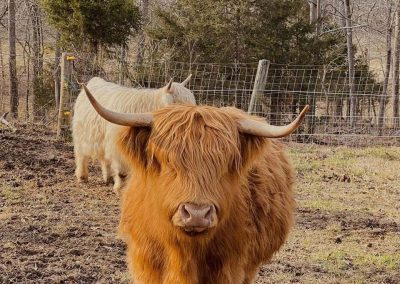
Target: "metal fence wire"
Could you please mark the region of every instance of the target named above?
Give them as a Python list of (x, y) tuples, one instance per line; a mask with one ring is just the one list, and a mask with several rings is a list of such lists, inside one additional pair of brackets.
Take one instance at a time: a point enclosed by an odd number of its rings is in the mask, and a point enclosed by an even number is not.
[[(254, 104), (252, 108), (252, 114), (264, 117), (270, 123), (276, 125), (287, 124), (295, 118), (306, 104), (312, 106), (301, 128), (287, 139), (292, 141), (333, 145), (365, 146), (374, 145), (400, 145), (400, 128), (394, 125), (391, 113), (391, 98), (383, 94), (383, 80), (380, 72), (373, 73), (367, 69), (357, 68), (355, 79), (355, 90), (352, 94), (356, 97), (357, 105), (356, 123), (350, 124), (350, 91), (348, 81), (347, 66), (304, 66), (284, 65), (269, 63), (268, 67), (265, 84), (261, 89), (254, 86), (258, 63), (235, 63), (229, 64), (176, 62), (172, 61), (157, 62), (148, 61), (144, 64), (138, 65), (133, 62), (122, 62), (117, 59), (103, 60), (101, 64), (93, 64), (93, 58), (78, 55), (73, 64), (73, 75), (66, 79), (72, 96), (70, 108), (72, 112), (74, 99), (79, 91), (76, 82), (86, 82), (95, 76), (99, 76), (109, 81), (136, 88), (156, 88), (164, 86), (172, 77), (176, 82), (183, 81), (190, 73), (193, 77), (187, 86), (194, 93), (197, 103), (219, 107), (226, 106), (233, 106), (248, 112), (252, 94), (254, 93)], [(379, 102), (384, 95), (386, 106), (383, 128), (378, 129)]]

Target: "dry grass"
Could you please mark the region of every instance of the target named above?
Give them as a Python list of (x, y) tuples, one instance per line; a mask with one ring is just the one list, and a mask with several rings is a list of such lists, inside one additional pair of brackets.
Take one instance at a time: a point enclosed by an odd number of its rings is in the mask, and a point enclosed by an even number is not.
[[(123, 243), (116, 238), (116, 227), (118, 223), (119, 202), (110, 187), (103, 186), (97, 167), (91, 167), (92, 176), (89, 185), (79, 186), (75, 183), (72, 146), (55, 140), (53, 134), (45, 129), (23, 129), (18, 133), (12, 134), (5, 130), (0, 130), (0, 283), (129, 283), (129, 275), (126, 269)], [(298, 171), (297, 201), (298, 205), (297, 224), (287, 243), (271, 264), (267, 265), (261, 270), (257, 283), (400, 283), (400, 148), (332, 148), (317, 146), (289, 145), (290, 154)]]
[(262, 274), (266, 279), (260, 278), (258, 283), (400, 283), (400, 170), (400, 148), (368, 148), (364, 149), (297, 146), (291, 148), (291, 156), (298, 171), (297, 201), (299, 209), (297, 225), (286, 246), (277, 256), (272, 264), (264, 268)]

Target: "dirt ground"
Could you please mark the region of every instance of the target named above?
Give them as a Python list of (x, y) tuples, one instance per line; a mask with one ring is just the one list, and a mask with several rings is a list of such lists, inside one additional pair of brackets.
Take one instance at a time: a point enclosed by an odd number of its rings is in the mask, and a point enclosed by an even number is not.
[[(90, 167), (90, 182), (86, 185), (77, 185), (74, 178), (73, 148), (71, 144), (57, 141), (53, 132), (45, 128), (20, 126), (17, 134), (0, 128), (0, 283), (129, 283), (129, 274), (126, 267), (123, 242), (116, 237), (119, 211), (119, 201), (110, 186), (103, 186), (97, 165)], [(298, 204), (297, 223), (287, 243), (270, 264), (261, 269), (256, 283), (400, 283), (400, 148), (376, 148), (356, 149), (341, 147), (293, 145), (287, 146), (297, 170), (298, 181), (296, 197)]]

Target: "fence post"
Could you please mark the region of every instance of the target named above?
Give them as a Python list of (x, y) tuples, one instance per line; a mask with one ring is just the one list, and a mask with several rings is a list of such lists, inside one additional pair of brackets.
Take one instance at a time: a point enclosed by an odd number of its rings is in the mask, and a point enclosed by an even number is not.
[(248, 109), (248, 113), (251, 114), (253, 113), (256, 100), (259, 94), (265, 90), (266, 83), (269, 69), (270, 61), (263, 59), (259, 61), (257, 71), (255, 79), (251, 97), (250, 102)]
[(65, 52), (63, 52), (61, 56), (60, 65), (61, 72), (60, 85), (60, 94), (58, 115), (57, 138), (68, 136), (70, 125), (71, 113), (70, 96), (71, 96), (69, 88), (69, 83), (72, 78), (73, 61), (75, 58), (73, 54)]

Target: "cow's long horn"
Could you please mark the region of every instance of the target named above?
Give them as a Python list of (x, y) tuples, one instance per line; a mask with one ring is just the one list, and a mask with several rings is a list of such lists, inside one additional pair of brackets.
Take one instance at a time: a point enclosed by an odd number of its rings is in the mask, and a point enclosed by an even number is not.
[(271, 138), (277, 138), (284, 137), (290, 134), (296, 130), (300, 125), (309, 109), (309, 105), (306, 105), (298, 117), (292, 122), (288, 125), (284, 126), (274, 126), (267, 123), (262, 122), (249, 119), (243, 119), (239, 120), (239, 131), (243, 133), (259, 136)]
[(190, 80), (192, 76), (192, 74), (188, 74), (190, 75), (180, 84), (183, 86), (185, 86)]
[(144, 113), (134, 114), (120, 113), (109, 110), (105, 108), (99, 103), (97, 101), (86, 86), (86, 85), (82, 84), (86, 94), (93, 107), (94, 107), (98, 114), (108, 121), (119, 125), (135, 127), (144, 127), (151, 126), (153, 121), (153, 115), (150, 113)]

